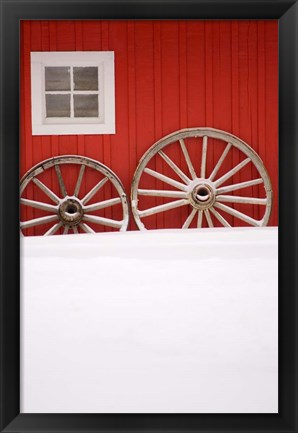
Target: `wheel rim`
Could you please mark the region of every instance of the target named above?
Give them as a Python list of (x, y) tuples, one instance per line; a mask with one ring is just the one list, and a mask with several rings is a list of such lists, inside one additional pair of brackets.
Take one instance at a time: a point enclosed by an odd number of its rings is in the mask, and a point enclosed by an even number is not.
[[(95, 160), (86, 157), (73, 155), (66, 155), (48, 159), (31, 168), (21, 179), (20, 192), (20, 198), (21, 210), (30, 208), (31, 212), (35, 213), (32, 218), (22, 220), (20, 224), (22, 233), (26, 235), (28, 230), (37, 227), (47, 236), (62, 232), (63, 234), (74, 233), (95, 233), (99, 231), (114, 229), (122, 231), (126, 231), (129, 220), (129, 213), (127, 199), (124, 189), (120, 180), (109, 168)], [(59, 192), (49, 187), (41, 178), (45, 173), (57, 182)], [(70, 182), (66, 183), (64, 178), (67, 173), (62, 170), (75, 170), (74, 183)], [(122, 219), (115, 219), (95, 214), (102, 212), (116, 212)], [(83, 186), (86, 182), (86, 177), (90, 180), (90, 175), (97, 180), (91, 187)], [(29, 188), (31, 192), (31, 198), (26, 198)], [(42, 198), (37, 200), (33, 197), (37, 194)], [(106, 198), (107, 193), (114, 196)], [(37, 212), (44, 213), (41, 217)], [(105, 195), (104, 200), (101, 195)], [(101, 197), (98, 202), (97, 197)]]
[[(272, 190), (270, 178), (260, 157), (249, 145), (237, 137), (227, 132), (211, 128), (191, 128), (174, 132), (158, 141), (143, 155), (135, 172), (131, 190), (131, 200), (132, 210), (136, 224), (140, 230), (147, 229), (144, 219), (150, 216), (189, 207), (182, 228), (191, 228), (197, 215), (196, 227), (201, 228), (204, 224), (208, 227), (214, 227), (214, 223), (220, 226), (229, 227), (233, 225), (227, 219), (232, 219), (250, 226), (266, 226), (269, 220), (272, 207)], [(185, 167), (181, 168), (165, 150), (171, 146), (178, 146), (182, 161)], [(210, 143), (214, 150), (221, 143), (221, 148), (213, 164), (207, 163), (207, 157)], [(141, 185), (144, 181), (145, 175), (152, 180), (162, 185), (162, 189), (147, 188)], [(257, 175), (247, 179), (235, 182), (236, 177), (241, 175), (245, 167), (250, 167), (251, 174), (256, 171)], [(191, 146), (200, 146), (199, 164), (194, 164), (189, 150)], [(146, 196), (156, 199), (171, 199), (171, 201), (149, 207), (145, 203)], [(157, 166), (157, 157), (172, 174), (165, 174), (160, 170), (149, 168), (150, 164)], [(245, 208), (248, 204), (253, 209), (253, 213), (264, 214), (259, 218), (255, 218), (249, 215), (251, 209), (246, 211), (237, 207)], [(257, 188), (264, 197), (247, 195), (247, 191)], [(233, 156), (236, 151), (239, 156), (237, 162), (233, 164)], [(225, 164), (230, 164), (229, 169), (224, 170)]]

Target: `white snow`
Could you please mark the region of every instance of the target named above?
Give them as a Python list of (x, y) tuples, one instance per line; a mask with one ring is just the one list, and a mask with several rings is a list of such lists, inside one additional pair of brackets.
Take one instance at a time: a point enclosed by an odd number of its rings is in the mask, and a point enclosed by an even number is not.
[(167, 230), (22, 238), (21, 335), (21, 412), (46, 413), (102, 413), (106, 412), (153, 413), (278, 413), (277, 360), (277, 293), (277, 227), (266, 228), (255, 228)]

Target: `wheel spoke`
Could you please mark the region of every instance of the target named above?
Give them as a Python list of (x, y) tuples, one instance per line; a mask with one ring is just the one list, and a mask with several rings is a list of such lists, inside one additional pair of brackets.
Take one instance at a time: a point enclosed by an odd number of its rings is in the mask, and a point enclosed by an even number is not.
[(220, 168), (227, 155), (229, 151), (232, 146), (232, 144), (230, 143), (228, 143), (224, 150), (224, 151), (219, 159), (210, 176), (209, 175), (209, 180), (213, 180), (215, 176)]
[(45, 236), (52, 235), (56, 233), (60, 228), (63, 225), (61, 221), (60, 221), (47, 231), (44, 235)]
[(83, 220), (89, 222), (106, 226), (108, 226), (116, 228), (121, 228), (123, 221), (118, 221), (102, 217), (95, 216), (91, 215), (85, 214), (83, 218)]
[(84, 207), (84, 211), (89, 212), (97, 211), (98, 210), (121, 203), (121, 199), (119, 196), (118, 198), (114, 198), (110, 199), (100, 202), (89, 205)]
[(178, 189), (185, 191), (186, 191), (187, 187), (183, 184), (158, 172), (155, 171), (145, 167), (144, 172), (158, 179), (175, 187)]
[(251, 204), (266, 205), (267, 203), (267, 199), (265, 198), (258, 198), (248, 197), (236, 196), (222, 195), (218, 195), (216, 198), (217, 201), (221, 202), (240, 203), (247, 204)]
[(79, 232), (78, 231), (78, 227), (77, 226), (73, 226), (73, 230), (74, 234), (78, 234)]
[(154, 214), (172, 209), (173, 209), (189, 204), (189, 201), (185, 199), (181, 199), (183, 200), (179, 200), (168, 203), (153, 207), (143, 211), (138, 211), (138, 214), (141, 218), (149, 216)]
[(215, 202), (217, 203), (214, 203), (214, 206), (239, 219), (242, 220), (247, 223), (254, 226), (261, 226), (261, 222), (254, 219), (244, 214), (243, 213), (223, 204), (219, 203)]
[(200, 173), (201, 178), (205, 178), (206, 176), (206, 168), (207, 152), (208, 138), (209, 137), (205, 136), (203, 138), (202, 152), (201, 169), (201, 175)]
[(212, 228), (214, 227), (211, 217), (210, 213), (208, 209), (205, 209), (204, 211), (207, 221), (209, 227)]
[(63, 234), (67, 234), (69, 230), (69, 226), (65, 226), (64, 229)]
[(57, 215), (52, 215), (50, 216), (46, 216), (38, 218), (37, 218), (23, 222), (20, 223), (20, 225), (21, 229), (25, 229), (39, 225), (49, 223), (53, 221), (57, 221), (58, 217)]
[(77, 197), (78, 197), (79, 192), (81, 185), (81, 184), (85, 169), (86, 166), (84, 165), (82, 165), (80, 169), (79, 175), (77, 181), (74, 192), (74, 196)]
[(239, 183), (222, 187), (217, 190), (217, 194), (223, 194), (229, 192), (235, 191), (236, 190), (241, 189), (259, 184), (263, 183), (263, 179), (262, 178), (258, 178), (253, 180)]
[(53, 201), (57, 204), (61, 203), (60, 202), (60, 198), (44, 184), (38, 179), (36, 178), (32, 178), (32, 180), (36, 186), (37, 186)]
[(50, 212), (57, 213), (57, 206), (37, 201), (21, 198), (20, 201), (21, 204), (31, 207), (43, 210)]
[(216, 187), (220, 185), (225, 182), (225, 181), (231, 177), (236, 173), (250, 162), (251, 162), (251, 158), (247, 158), (241, 162), (236, 166), (216, 181), (215, 182)]
[(221, 222), (224, 227), (231, 227), (231, 226), (222, 215), (218, 212), (212, 207), (211, 206), (210, 211), (215, 217), (216, 217), (219, 222)]
[(176, 164), (162, 151), (159, 151), (158, 153), (167, 163), (180, 178), (187, 184), (189, 184), (191, 181)]
[(57, 176), (61, 192), (63, 197), (65, 197), (67, 194), (66, 188), (64, 183), (60, 167), (57, 163), (55, 166), (55, 169)]
[(198, 211), (198, 215), (197, 228), (201, 228), (202, 226), (203, 212), (204, 211), (200, 210)]
[(99, 189), (103, 187), (103, 185), (109, 180), (107, 179), (109, 178), (105, 177), (94, 186), (85, 196), (82, 200), (82, 204), (85, 205), (96, 193)]
[(140, 189), (138, 189), (138, 190), (138, 194), (144, 196), (154, 196), (158, 197), (158, 196), (162, 197), (179, 198), (186, 198), (187, 196), (186, 192), (180, 191), (158, 190)]
[(197, 211), (197, 209), (193, 208), (191, 212), (184, 223), (182, 227), (182, 229), (186, 229), (189, 228), (190, 225)]
[(95, 232), (90, 226), (85, 223), (80, 223), (79, 226), (81, 229), (87, 233), (95, 233)]
[(180, 139), (179, 142), (185, 159), (190, 173), (192, 177), (192, 179), (196, 179), (197, 177), (197, 176), (192, 163), (188, 152), (183, 139)]

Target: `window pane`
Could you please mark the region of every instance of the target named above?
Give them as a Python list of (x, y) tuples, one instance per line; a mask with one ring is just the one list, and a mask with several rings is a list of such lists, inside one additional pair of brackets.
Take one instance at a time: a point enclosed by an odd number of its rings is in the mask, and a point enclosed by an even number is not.
[(62, 94), (56, 95), (50, 94), (46, 94), (46, 117), (70, 117), (70, 94)]
[(45, 90), (48, 91), (58, 91), (60, 90), (65, 91), (70, 90), (70, 68), (68, 67), (45, 67)]
[(74, 117), (98, 117), (98, 95), (74, 95)]
[(74, 67), (73, 69), (74, 85), (74, 90), (98, 90), (98, 67)]

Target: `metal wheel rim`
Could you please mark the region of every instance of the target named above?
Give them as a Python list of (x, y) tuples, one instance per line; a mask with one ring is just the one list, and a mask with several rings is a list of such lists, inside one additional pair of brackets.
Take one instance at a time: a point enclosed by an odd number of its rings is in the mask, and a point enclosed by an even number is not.
[[(203, 127), (189, 128), (176, 131), (160, 139), (147, 150), (140, 160), (134, 175), (131, 188), (131, 205), (132, 211), (137, 227), (141, 230), (147, 230), (141, 219), (147, 216), (146, 210), (138, 211), (139, 191), (138, 186), (143, 173), (149, 161), (165, 148), (166, 146), (175, 142), (179, 142), (182, 148), (184, 138), (202, 138), (207, 137), (207, 143), (209, 138), (216, 139), (226, 142), (227, 145), (222, 155), (226, 152), (223, 159), (224, 160), (230, 150), (233, 146), (242, 152), (256, 168), (262, 181), (265, 190), (266, 194), (266, 206), (264, 215), (261, 220), (255, 220), (249, 217), (245, 220), (249, 225), (258, 226), (267, 226), (270, 217), (272, 208), (272, 188), (270, 179), (267, 171), (259, 155), (245, 142), (239, 138), (225, 131), (212, 128)], [(206, 210), (206, 217), (209, 227), (214, 227), (210, 217), (210, 213), (224, 226), (230, 226), (225, 219), (218, 215), (218, 210), (226, 210), (225, 204), (222, 206), (217, 200), (215, 205)], [(183, 194), (181, 194), (181, 200), (177, 200), (177, 207), (191, 204), (189, 198), (184, 199), (188, 202), (183, 202)], [(195, 215), (193, 206), (192, 214), (189, 215), (190, 222), (186, 220), (182, 228), (188, 228)], [(236, 212), (232, 216), (242, 220)], [(198, 219), (200, 219), (199, 214), (203, 215), (204, 211), (200, 212), (198, 208)], [(152, 215), (160, 212), (154, 212), (149, 214)], [(201, 171), (204, 162), (201, 162)], [(154, 171), (148, 169), (148, 173)], [(202, 161), (203, 159), (203, 151), (202, 152)], [(187, 155), (183, 154), (186, 159)], [(197, 223), (199, 228), (200, 222)], [(187, 162), (188, 168), (190, 164)]]
[[(30, 227), (30, 221), (25, 221), (20, 223), (22, 233), (23, 229), (53, 222), (53, 226), (44, 235), (48, 236), (56, 233), (59, 229), (64, 227), (65, 234), (71, 230), (75, 233), (78, 233), (78, 226), (86, 233), (97, 233), (86, 223), (90, 222), (101, 225), (113, 227), (122, 231), (126, 231), (129, 221), (129, 211), (127, 197), (125, 193), (123, 185), (117, 175), (109, 168), (103, 164), (97, 161), (87, 157), (75, 155), (64, 155), (47, 159), (33, 166), (22, 178), (20, 184), (20, 203), (34, 208), (39, 206), (34, 201), (22, 198), (22, 195), (28, 185), (31, 181), (42, 189), (55, 204), (56, 209), (56, 213), (49, 203), (40, 203), (45, 205), (44, 210), (49, 209), (50, 214), (48, 221), (33, 223)], [(72, 164), (81, 166), (78, 178), (72, 195), (67, 194), (59, 165)], [(86, 166), (104, 175), (102, 180), (96, 184), (94, 188), (86, 193), (84, 197), (80, 199), (78, 196)], [(106, 208), (118, 203), (122, 205), (123, 220), (119, 221), (114, 220), (87, 214), (86, 209), (92, 212), (91, 207), (96, 205), (101, 209)], [(115, 188), (119, 197), (114, 199), (107, 200), (93, 204), (88, 207), (87, 203), (108, 180)], [(57, 174), (60, 190), (59, 196), (48, 187), (38, 180), (38, 176), (45, 171), (54, 167)], [(69, 212), (66, 212), (73, 201), (74, 209), (73, 215), (68, 216)], [(70, 218), (69, 222), (66, 217)], [(62, 207), (63, 203), (64, 209)]]

